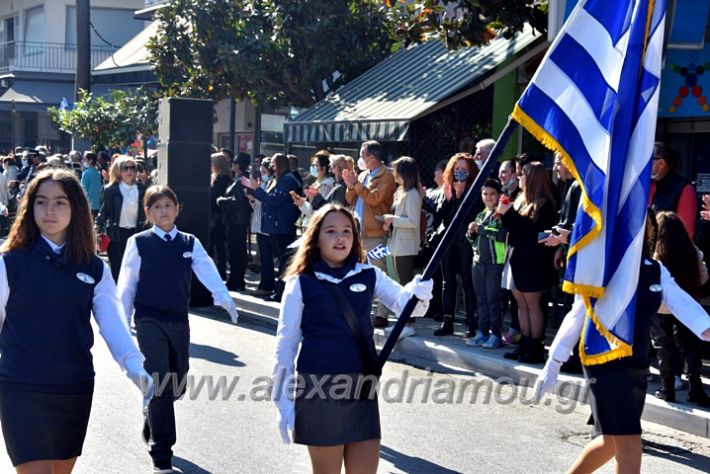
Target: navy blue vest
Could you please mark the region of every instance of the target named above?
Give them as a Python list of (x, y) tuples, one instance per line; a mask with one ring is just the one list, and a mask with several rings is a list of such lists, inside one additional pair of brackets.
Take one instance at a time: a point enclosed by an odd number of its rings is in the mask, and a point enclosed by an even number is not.
[(11, 251), (3, 256), (10, 291), (6, 309), (6, 318), (0, 334), (0, 381), (27, 384), (50, 385), (66, 385), (92, 381), (94, 376), (91, 350), (94, 340), (90, 319), (95, 286), (99, 283), (103, 275), (104, 265), (96, 256), (89, 265), (82, 266), (64, 262), (63, 256), (55, 254), (43, 239), (39, 238), (31, 249)]
[(604, 365), (627, 367), (646, 370), (649, 366), (650, 336), (650, 330), (652, 319), (660, 307), (662, 300), (662, 293), (660, 289), (660, 267), (657, 261), (650, 261), (650, 266), (645, 263), (646, 259), (642, 259), (637, 290), (634, 327), (633, 352), (632, 356), (611, 361)]
[[(363, 361), (352, 333), (343, 315), (321, 281), (312, 273), (299, 275), (304, 305), (301, 326), (303, 340), (297, 363), (297, 370), (301, 373), (328, 374), (363, 373)], [(366, 269), (341, 281), (338, 286), (346, 296), (358, 318), (363, 335), (375, 358), (376, 352), (373, 337), (373, 328), (370, 318), (371, 309), (376, 281), (376, 273), (372, 268)]]
[(138, 286), (134, 303), (136, 319), (147, 317), (162, 320), (188, 320), (188, 309), (192, 271), (192, 253), (195, 240), (195, 236), (178, 231), (175, 237), (171, 242), (167, 242), (150, 229), (134, 235), (138, 252), (141, 258), (141, 263)]

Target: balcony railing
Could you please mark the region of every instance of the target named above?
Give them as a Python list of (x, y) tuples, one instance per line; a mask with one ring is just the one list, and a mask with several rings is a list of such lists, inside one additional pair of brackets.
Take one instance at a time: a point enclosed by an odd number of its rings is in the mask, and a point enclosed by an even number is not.
[[(63, 73), (72, 73), (76, 71), (77, 45), (57, 43), (13, 41), (15, 42), (0, 43), (0, 72), (21, 71)], [(98, 47), (92, 47), (90, 51), (90, 60), (92, 69), (116, 52), (116, 48)]]

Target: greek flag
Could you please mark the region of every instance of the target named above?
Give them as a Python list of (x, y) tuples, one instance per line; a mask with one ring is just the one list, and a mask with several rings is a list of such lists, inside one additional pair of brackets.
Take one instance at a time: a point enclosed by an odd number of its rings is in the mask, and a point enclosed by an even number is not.
[(61, 99), (59, 110), (62, 111), (64, 111), (69, 109), (69, 105), (67, 100), (66, 97), (62, 97), (62, 101)]
[(391, 253), (389, 247), (383, 244), (379, 244), (368, 252), (367, 255), (368, 259), (373, 260), (378, 260), (385, 257)]
[(634, 313), (645, 226), (646, 209), (659, 97), (666, 0), (581, 0), (561, 30), (513, 112), (513, 118), (550, 149), (561, 153), (565, 165), (580, 183), (583, 193), (571, 240), (563, 289), (582, 295), (587, 306), (587, 316), (580, 345), (581, 361), (589, 366), (632, 355)]

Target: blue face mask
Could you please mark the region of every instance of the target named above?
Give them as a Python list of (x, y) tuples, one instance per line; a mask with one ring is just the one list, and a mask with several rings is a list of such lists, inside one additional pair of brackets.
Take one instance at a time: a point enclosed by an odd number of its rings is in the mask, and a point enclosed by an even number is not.
[(454, 177), (455, 181), (460, 181), (458, 182), (466, 181), (468, 177), (468, 171), (466, 170), (454, 170)]
[(261, 178), (263, 182), (265, 182), (269, 180), (269, 175), (262, 175)]
[(318, 170), (316, 166), (315, 165), (311, 165), (309, 170), (309, 174), (310, 172), (311, 176), (316, 177), (318, 176)]

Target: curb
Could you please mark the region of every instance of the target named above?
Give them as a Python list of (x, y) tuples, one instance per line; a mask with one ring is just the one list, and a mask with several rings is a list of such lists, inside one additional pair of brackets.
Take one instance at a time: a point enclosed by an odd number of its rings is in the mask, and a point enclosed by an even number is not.
[[(406, 363), (406, 358), (414, 358), (472, 372), (519, 385), (532, 386), (543, 367), (522, 364), (501, 358), (501, 350), (476, 349), (467, 347), (462, 338), (446, 338), (446, 345), (430, 340), (425, 337), (411, 337), (399, 340), (392, 353), (393, 359)], [(642, 420), (658, 424), (701, 437), (710, 438), (710, 412), (679, 403), (667, 403), (647, 393)], [(250, 313), (247, 318), (273, 327), (277, 326), (280, 303), (267, 302), (257, 297), (234, 292), (229, 292), (241, 312)], [(556, 389), (556, 395), (587, 404), (588, 392), (582, 376), (560, 374)], [(375, 343), (379, 350), (387, 339), (382, 329), (375, 329)]]

